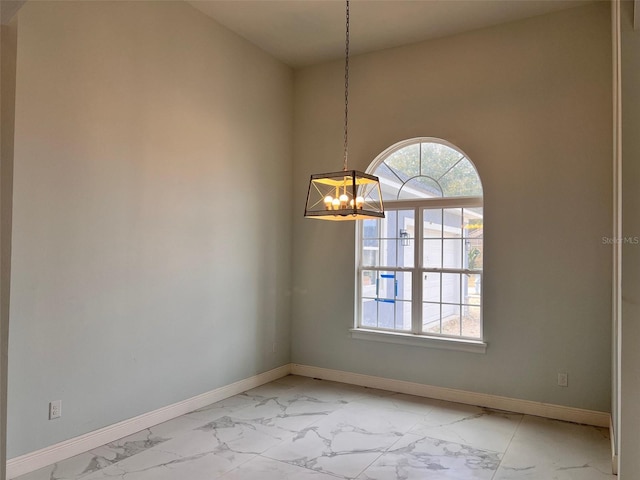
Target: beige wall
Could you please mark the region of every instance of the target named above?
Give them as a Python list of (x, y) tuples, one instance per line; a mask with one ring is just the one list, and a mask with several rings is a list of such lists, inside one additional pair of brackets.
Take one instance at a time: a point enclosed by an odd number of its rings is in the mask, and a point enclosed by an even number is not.
[[(15, 158), (15, 167), (9, 385), (9, 457), (13, 457), (231, 383), (289, 362), (290, 217), (291, 213), (292, 71), (183, 2), (29, 2), (19, 13)], [(62, 419), (47, 421), (48, 401), (62, 399)]]
[[(381, 151), (400, 140), (421, 136), (440, 137), (463, 149), (479, 169), (485, 192), (484, 324), (488, 349), (485, 355), (377, 343), (351, 339), (347, 333), (354, 321), (354, 224), (310, 221), (301, 217), (309, 175), (341, 168), (342, 129), (342, 61), (325, 64), (296, 71), (294, 173), (294, 204), (301, 207), (294, 215), (294, 276), (292, 362), (537, 401), (604, 411), (610, 411), (611, 353), (611, 246), (603, 244), (602, 238), (610, 236), (612, 220), (611, 125), (611, 53), (609, 4), (601, 3), (452, 37), (356, 57), (351, 64), (350, 123), (350, 168), (365, 169)], [(569, 372), (569, 388), (557, 387), (557, 372)]]

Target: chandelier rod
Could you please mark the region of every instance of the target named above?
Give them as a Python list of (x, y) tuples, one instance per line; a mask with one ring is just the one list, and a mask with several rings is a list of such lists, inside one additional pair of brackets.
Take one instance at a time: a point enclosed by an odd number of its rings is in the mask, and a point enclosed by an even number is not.
[(348, 103), (349, 81), (349, 30), (349, 0), (346, 0), (346, 28), (345, 51), (345, 72), (344, 76), (345, 80), (345, 90), (344, 133), (344, 152), (343, 171), (347, 171), (348, 153)]

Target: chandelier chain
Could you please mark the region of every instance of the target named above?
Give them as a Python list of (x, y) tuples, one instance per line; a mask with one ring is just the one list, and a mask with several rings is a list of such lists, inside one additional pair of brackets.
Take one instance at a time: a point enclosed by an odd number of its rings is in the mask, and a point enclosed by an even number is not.
[(344, 76), (345, 80), (345, 107), (344, 140), (344, 155), (343, 170), (347, 172), (348, 150), (348, 103), (349, 81), (349, 0), (346, 0), (346, 29), (345, 52), (345, 72)]

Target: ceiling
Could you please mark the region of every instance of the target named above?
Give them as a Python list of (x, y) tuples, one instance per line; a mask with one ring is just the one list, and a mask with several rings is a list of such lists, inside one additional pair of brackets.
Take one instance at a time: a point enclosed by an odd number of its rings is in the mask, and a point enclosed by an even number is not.
[(0, 23), (3, 25), (9, 24), (10, 20), (11, 20), (26, 1), (27, 0), (0, 0)]
[[(359, 54), (445, 36), (548, 13), (590, 3), (590, 0), (352, 0), (350, 9), (351, 54)], [(345, 13), (345, 3), (339, 0), (185, 0), (192, 5), (225, 26), (292, 67), (300, 67), (344, 57)]]

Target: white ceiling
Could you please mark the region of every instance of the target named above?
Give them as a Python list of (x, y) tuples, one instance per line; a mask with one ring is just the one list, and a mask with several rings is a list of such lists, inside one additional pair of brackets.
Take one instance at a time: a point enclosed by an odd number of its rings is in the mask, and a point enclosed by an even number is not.
[[(352, 0), (350, 8), (351, 54), (358, 54), (454, 34), (544, 14), (586, 4), (590, 0)], [(345, 3), (340, 0), (185, 0), (192, 5), (225, 26), (294, 68), (344, 57)]]

